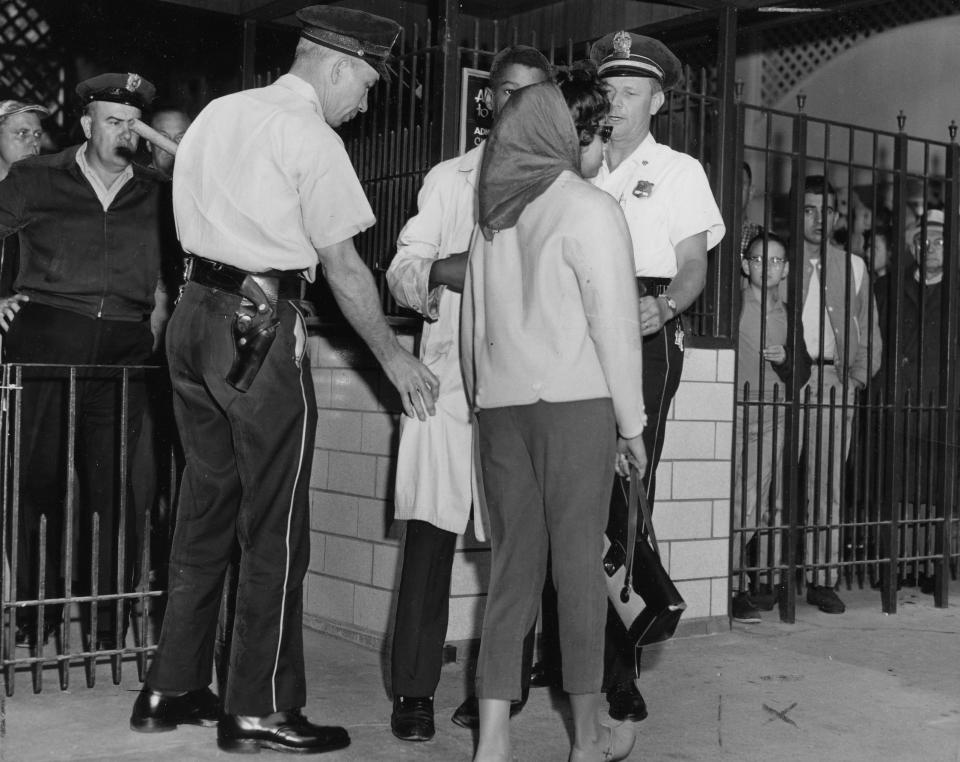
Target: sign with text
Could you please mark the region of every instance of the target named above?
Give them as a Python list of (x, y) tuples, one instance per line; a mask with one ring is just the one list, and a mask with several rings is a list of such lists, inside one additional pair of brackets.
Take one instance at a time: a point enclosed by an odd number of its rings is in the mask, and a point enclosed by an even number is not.
[(492, 114), (484, 100), (484, 94), (490, 74), (486, 71), (470, 68), (464, 68), (462, 72), (460, 135), (460, 155), (481, 144), (488, 134), (492, 125)]

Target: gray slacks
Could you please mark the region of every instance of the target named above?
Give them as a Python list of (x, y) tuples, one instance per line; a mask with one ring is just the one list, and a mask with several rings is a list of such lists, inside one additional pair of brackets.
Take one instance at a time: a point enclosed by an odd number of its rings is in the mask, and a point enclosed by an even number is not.
[(564, 690), (574, 694), (599, 693), (602, 680), (606, 590), (602, 566), (602, 538), (607, 520), (616, 448), (616, 427), (610, 398), (554, 403), (540, 401), (533, 404), (481, 410), (478, 414), (481, 470), (491, 529), (491, 575), (482, 632), (476, 686), (479, 699), (519, 699), (521, 695), (521, 667), (523, 638), (536, 619), (550, 550), (553, 580), (557, 590), (560, 647)]

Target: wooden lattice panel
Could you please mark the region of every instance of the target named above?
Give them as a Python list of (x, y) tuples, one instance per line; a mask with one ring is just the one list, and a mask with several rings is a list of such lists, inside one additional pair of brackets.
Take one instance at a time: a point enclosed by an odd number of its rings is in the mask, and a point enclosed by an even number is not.
[(868, 8), (821, 17), (806, 22), (800, 17), (796, 23), (765, 31), (761, 45), (764, 50), (761, 81), (762, 105), (773, 106), (785, 94), (828, 61), (871, 36), (906, 24), (958, 13), (957, 0), (911, 0), (904, 2), (893, 0), (886, 3)]
[(0, 39), (4, 45), (33, 45), (42, 44), (49, 34), (50, 30), (47, 23), (36, 9), (31, 6), (24, 0), (5, 0), (0, 6)]
[(57, 122), (61, 124), (64, 97), (63, 86), (63, 70), (61, 57), (51, 43), (51, 31), (48, 23), (36, 9), (26, 0), (0, 0), (0, 98), (14, 98), (30, 102), (40, 103), (47, 107)]

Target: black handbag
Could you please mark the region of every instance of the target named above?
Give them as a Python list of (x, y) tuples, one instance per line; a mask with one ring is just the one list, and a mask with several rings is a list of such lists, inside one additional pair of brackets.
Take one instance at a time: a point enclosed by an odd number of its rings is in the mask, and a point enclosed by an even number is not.
[[(687, 605), (661, 563), (647, 499), (638, 472), (632, 468), (629, 481), (617, 476), (611, 503), (611, 515), (604, 541), (603, 563), (609, 600), (627, 630), (629, 639), (637, 646), (646, 646), (671, 638)], [(637, 505), (643, 513), (643, 531), (637, 535)], [(628, 556), (625, 548), (633, 548), (633, 553)]]

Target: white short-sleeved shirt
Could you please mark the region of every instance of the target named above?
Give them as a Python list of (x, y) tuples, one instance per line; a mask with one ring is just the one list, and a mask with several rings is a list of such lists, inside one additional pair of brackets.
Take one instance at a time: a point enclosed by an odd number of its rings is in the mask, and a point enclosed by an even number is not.
[(178, 234), (184, 251), (253, 272), (269, 270), (303, 270), (305, 279), (313, 281), (318, 260), (316, 249), (347, 240), (373, 225), (376, 220), (340, 138), (324, 120), (317, 94), (311, 85), (293, 74), (286, 74), (267, 87), (242, 91), (212, 101), (189, 127), (178, 149), (173, 181), (173, 202)]
[(718, 244), (725, 232), (725, 226), (701, 164), (693, 157), (659, 144), (649, 134), (634, 151), (611, 172), (605, 163), (593, 183), (615, 197), (624, 211), (632, 239), (637, 276), (671, 278), (678, 273), (675, 245), (691, 236), (706, 231), (708, 250)]

